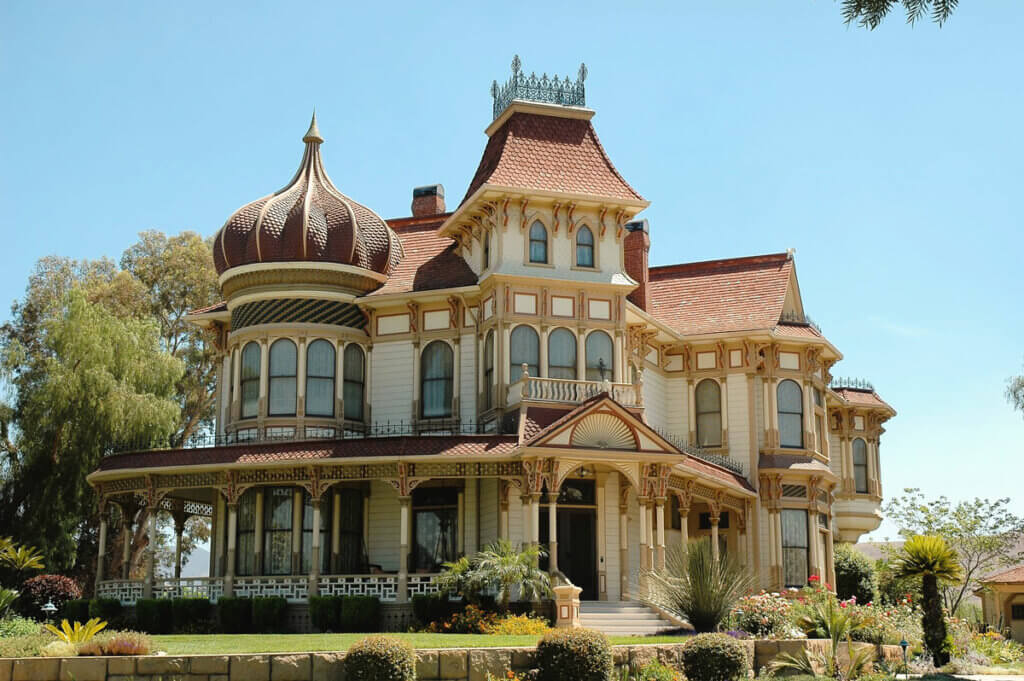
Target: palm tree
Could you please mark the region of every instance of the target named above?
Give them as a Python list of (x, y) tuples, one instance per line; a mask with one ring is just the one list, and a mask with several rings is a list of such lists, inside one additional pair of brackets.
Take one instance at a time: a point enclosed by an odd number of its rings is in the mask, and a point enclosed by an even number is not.
[(527, 600), (551, 596), (550, 577), (537, 567), (539, 558), (547, 554), (543, 549), (536, 545), (528, 545), (518, 550), (508, 539), (500, 539), (488, 545), (474, 557), (472, 561), (475, 577), (480, 583), (497, 590), (497, 596), (502, 610), (507, 612), (513, 591), (517, 588), (520, 599)]
[(715, 559), (709, 538), (690, 544), (685, 554), (679, 547), (668, 551), (665, 570), (645, 572), (648, 592), (639, 599), (651, 606), (665, 611), (688, 622), (699, 632), (712, 632), (717, 630), (737, 601), (752, 589), (752, 580), (748, 572), (728, 554)]
[(912, 577), (922, 579), (922, 624), (925, 645), (932, 655), (934, 664), (939, 667), (949, 662), (950, 653), (947, 630), (939, 592), (939, 582), (952, 582), (960, 579), (960, 567), (956, 553), (941, 537), (916, 535), (906, 541), (894, 562), (894, 572), (897, 577)]

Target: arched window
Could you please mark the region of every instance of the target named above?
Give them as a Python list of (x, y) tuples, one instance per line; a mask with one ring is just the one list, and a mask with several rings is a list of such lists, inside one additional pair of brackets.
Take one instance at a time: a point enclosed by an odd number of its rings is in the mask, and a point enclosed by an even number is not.
[(269, 362), (269, 407), (268, 416), (295, 415), (296, 409), (296, 391), (297, 351), (295, 343), (287, 339), (281, 339), (274, 342), (270, 349)]
[(307, 349), (305, 401), (305, 415), (310, 416), (334, 417), (335, 371), (335, 349), (329, 341), (322, 339), (318, 339), (309, 344)]
[(422, 367), (421, 410), (423, 418), (433, 418), (448, 417), (452, 415), (453, 378), (454, 360), (452, 349), (446, 342), (438, 340), (430, 343), (424, 350), (421, 359)]
[(294, 504), (294, 490), (290, 487), (268, 487), (264, 489), (263, 516), (263, 575), (284, 575), (291, 574), (292, 540), (292, 527)]
[(364, 419), (365, 356), (361, 347), (355, 343), (346, 345), (343, 356), (344, 368), (343, 386), (344, 416), (348, 420), (360, 421)]
[(576, 265), (579, 267), (594, 267), (594, 241), (593, 234), (589, 227), (583, 225), (577, 233), (576, 246)]
[(720, 447), (722, 443), (721, 394), (721, 388), (717, 381), (710, 379), (706, 379), (697, 384), (695, 391), (696, 429), (697, 445), (701, 447)]
[(780, 441), (780, 446), (785, 447), (800, 448), (804, 447), (803, 436), (803, 404), (802, 389), (795, 381), (787, 379), (779, 383), (777, 390), (778, 414)]
[(483, 269), (487, 269), (490, 265), (490, 249), (491, 243), (490, 236), (490, 232), (486, 231), (484, 235), (483, 246)]
[(516, 383), (522, 375), (522, 366), (525, 362), (528, 366), (529, 376), (539, 376), (539, 336), (531, 326), (521, 325), (514, 328), (510, 335), (510, 366), (509, 383)]
[(550, 333), (548, 339), (548, 377), (558, 379), (568, 379), (573, 380), (577, 378), (577, 344), (575, 335), (566, 328), (557, 328)]
[(610, 336), (602, 331), (594, 331), (587, 336), (585, 341), (586, 359), (586, 379), (593, 381), (611, 380), (614, 374), (613, 344)]
[(240, 380), (241, 396), (241, 418), (253, 418), (258, 416), (260, 381), (261, 348), (257, 342), (249, 342), (242, 351)]
[(856, 492), (864, 494), (868, 493), (868, 465), (867, 446), (865, 441), (861, 438), (855, 438), (852, 444), (852, 450), (853, 468)]
[(484, 355), (483, 359), (484, 365), (483, 406), (484, 411), (492, 408), (493, 404), (494, 384), (494, 330), (488, 332), (484, 344)]
[(532, 263), (548, 263), (548, 238), (547, 231), (543, 224), (539, 221), (535, 221), (530, 228), (529, 237), (529, 261)]

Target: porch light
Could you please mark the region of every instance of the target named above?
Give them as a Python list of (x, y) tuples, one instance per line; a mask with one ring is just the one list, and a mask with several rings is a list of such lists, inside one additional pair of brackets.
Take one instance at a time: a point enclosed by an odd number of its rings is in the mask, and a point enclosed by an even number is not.
[(48, 600), (48, 602), (40, 607), (48, 621), (58, 609), (52, 602), (52, 600)]

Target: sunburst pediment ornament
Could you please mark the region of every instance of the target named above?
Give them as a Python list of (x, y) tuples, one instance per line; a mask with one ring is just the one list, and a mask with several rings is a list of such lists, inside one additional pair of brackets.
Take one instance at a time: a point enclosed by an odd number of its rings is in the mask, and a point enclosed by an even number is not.
[(574, 428), (571, 438), (571, 445), (575, 447), (594, 449), (636, 450), (638, 447), (635, 435), (626, 423), (615, 415), (610, 413), (598, 413), (585, 416)]

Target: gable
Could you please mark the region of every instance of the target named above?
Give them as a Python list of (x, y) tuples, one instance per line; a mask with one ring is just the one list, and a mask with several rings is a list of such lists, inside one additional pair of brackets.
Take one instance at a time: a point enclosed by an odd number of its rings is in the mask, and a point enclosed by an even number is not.
[[(570, 411), (524, 439), (524, 447), (544, 447), (631, 452), (659, 455), (680, 456), (684, 455), (675, 446), (660, 436), (637, 416), (609, 397), (605, 392)], [(528, 406), (524, 421), (532, 421), (530, 410), (539, 409)]]

